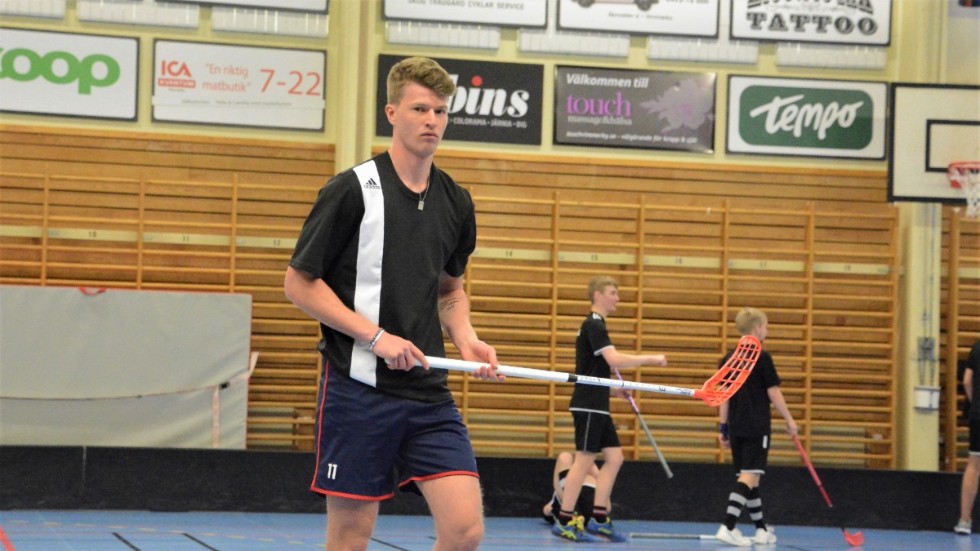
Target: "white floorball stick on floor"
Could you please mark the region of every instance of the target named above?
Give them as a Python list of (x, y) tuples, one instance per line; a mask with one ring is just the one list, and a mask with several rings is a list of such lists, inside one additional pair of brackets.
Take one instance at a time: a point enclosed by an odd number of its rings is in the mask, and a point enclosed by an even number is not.
[(695, 540), (718, 541), (715, 535), (703, 534), (684, 534), (680, 533), (676, 534), (672, 533), (642, 533), (634, 532), (630, 534), (631, 539), (682, 539)]
[[(504, 365), (498, 364), (497, 372), (507, 376), (556, 382), (593, 385), (690, 397), (700, 399), (710, 406), (717, 406), (728, 400), (742, 385), (755, 365), (761, 351), (761, 341), (750, 335), (742, 336), (730, 358), (700, 388), (696, 389), (587, 376), (570, 373)], [(426, 356), (430, 367), (455, 371), (473, 372), (478, 370), (487, 363)]]
[[(668, 479), (672, 478), (673, 474), (665, 458), (661, 452), (656, 442), (635, 401), (631, 395), (626, 396), (641, 425), (665, 472)], [(613, 371), (619, 380), (623, 380), (623, 378), (617, 369), (613, 367)]]

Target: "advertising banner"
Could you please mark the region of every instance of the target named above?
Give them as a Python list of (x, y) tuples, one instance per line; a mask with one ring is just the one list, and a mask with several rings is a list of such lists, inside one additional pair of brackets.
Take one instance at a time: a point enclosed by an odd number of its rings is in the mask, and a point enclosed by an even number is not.
[(808, 42), (886, 46), (890, 43), (892, 1), (888, 0), (832, 0), (808, 1), (732, 0), (730, 34), (732, 38), (769, 41)]
[[(475, 61), (438, 58), (437, 62), (447, 70), (458, 86), (456, 92), (449, 102), (449, 120), (444, 139), (473, 142), (541, 145), (543, 77), (543, 65)], [(387, 103), (387, 75), (393, 65), (404, 56), (380, 55), (378, 69), (376, 123), (376, 136), (392, 136), (392, 130), (383, 109)]]
[(9, 112), (111, 119), (136, 120), (139, 47), (138, 38), (116, 37), (0, 28), (0, 111)]
[(702, 37), (714, 37), (718, 36), (719, 12), (719, 0), (556, 0), (558, 4), (558, 29), (600, 31), (649, 35), (668, 35)]
[(715, 111), (715, 74), (624, 70), (558, 66), (556, 70), (554, 139), (556, 144), (586, 145), (705, 152), (713, 151)]
[(157, 40), (154, 45), (153, 120), (161, 121), (310, 130), (324, 129), (326, 55), (321, 51), (250, 47)]
[(325, 13), (328, 9), (328, 0), (167, 0), (173, 2), (181, 2), (220, 6), (244, 7), (259, 8), (313, 11)]
[(882, 159), (885, 155), (887, 90), (886, 83), (729, 76), (729, 90), (727, 151), (734, 153), (748, 153), (774, 155), (839, 157), (844, 158)]
[(384, 0), (384, 17), (388, 19), (399, 19), (425, 21), (452, 22), (463, 24), (507, 26), (517, 26), (529, 28), (545, 27), (547, 23), (547, 0)]

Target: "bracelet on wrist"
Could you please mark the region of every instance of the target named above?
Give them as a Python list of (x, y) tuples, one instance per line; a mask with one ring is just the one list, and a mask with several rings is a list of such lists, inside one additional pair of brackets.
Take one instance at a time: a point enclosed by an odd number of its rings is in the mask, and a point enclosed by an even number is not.
[(377, 344), (381, 337), (385, 332), (384, 328), (379, 328), (368, 344), (367, 349), (372, 352), (374, 348)]
[(719, 431), (723, 438), (728, 439), (729, 437), (729, 428), (728, 423), (720, 423), (719, 426)]

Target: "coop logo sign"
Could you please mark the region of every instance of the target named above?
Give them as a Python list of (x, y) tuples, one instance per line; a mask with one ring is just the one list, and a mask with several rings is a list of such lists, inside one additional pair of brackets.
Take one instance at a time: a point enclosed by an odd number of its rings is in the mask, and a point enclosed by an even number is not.
[(729, 99), (729, 151), (735, 152), (879, 158), (883, 156), (885, 84), (793, 79), (766, 79), (732, 76), (730, 80)]
[(135, 38), (121, 38), (0, 28), (0, 111), (123, 119), (134, 120), (136, 115), (138, 42)]
[(875, 45), (887, 45), (890, 40), (891, 12), (891, 0), (732, 0), (731, 37), (747, 39)]
[(108, 55), (94, 54), (81, 59), (67, 51), (53, 51), (43, 55), (28, 48), (18, 48), (7, 51), (0, 48), (0, 79), (8, 78), (16, 81), (27, 82), (42, 78), (52, 84), (61, 85), (77, 84), (77, 93), (85, 95), (91, 94), (92, 88), (110, 86), (118, 81), (120, 74), (120, 67), (117, 61)]

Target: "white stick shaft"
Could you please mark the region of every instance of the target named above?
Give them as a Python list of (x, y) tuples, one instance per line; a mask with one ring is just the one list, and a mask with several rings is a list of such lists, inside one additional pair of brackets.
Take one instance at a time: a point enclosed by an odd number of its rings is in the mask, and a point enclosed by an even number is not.
[(635, 532), (630, 534), (632, 539), (685, 539), (708, 540), (713, 540), (717, 541), (717, 539), (714, 535), (700, 534), (684, 534), (662, 533), (637, 533)]
[[(566, 382), (641, 391), (645, 391), (691, 397), (695, 396), (695, 390), (685, 388), (628, 381), (625, 381), (560, 372), (504, 365), (498, 364), (497, 372), (507, 376), (556, 382)], [(473, 372), (486, 365), (485, 363), (426, 356), (430, 367), (454, 371)]]

